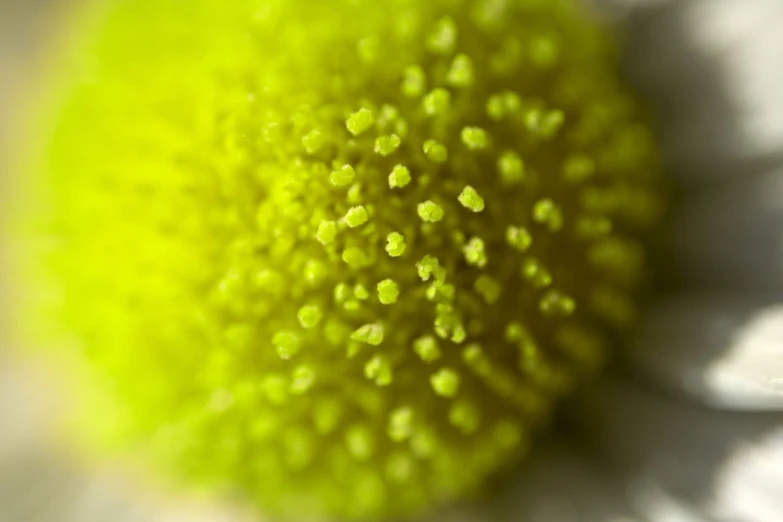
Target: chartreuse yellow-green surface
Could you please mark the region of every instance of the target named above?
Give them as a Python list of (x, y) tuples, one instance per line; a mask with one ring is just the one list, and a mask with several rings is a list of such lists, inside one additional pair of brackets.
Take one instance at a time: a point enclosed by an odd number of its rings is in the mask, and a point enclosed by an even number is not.
[(118, 0), (95, 11), (76, 56), (83, 66), (70, 72), (39, 180), (49, 198), (48, 230), (58, 238), (50, 264), (64, 295), (61, 321), (80, 338), (91, 367), (110, 384), (122, 416), (96, 409), (89, 418), (96, 431), (109, 417), (123, 419), (112, 431), (130, 443), (145, 442), (175, 476), (216, 489), (236, 491), (263, 512), (293, 516), (375, 519), (415, 513), (478, 493), (488, 478), (520, 462), (557, 402), (602, 366), (610, 347), (635, 320), (647, 270), (645, 239), (661, 214), (662, 199), (655, 146), (637, 104), (617, 73), (615, 53), (606, 33), (574, 0)]

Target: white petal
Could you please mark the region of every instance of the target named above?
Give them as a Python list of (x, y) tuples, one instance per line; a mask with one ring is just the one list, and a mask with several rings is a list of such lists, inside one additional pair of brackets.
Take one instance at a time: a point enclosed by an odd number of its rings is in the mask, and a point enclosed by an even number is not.
[(97, 469), (87, 467), (61, 444), (60, 415), (67, 403), (61, 390), (40, 363), (10, 357), (6, 352), (9, 348), (0, 344), (0, 402), (0, 522), (32, 521), (39, 522), (194, 522), (263, 522), (257, 518), (242, 517), (235, 507), (174, 495), (165, 495), (166, 491), (155, 487), (147, 477), (140, 477), (125, 466), (121, 468), (112, 463)]
[(672, 511), (678, 511), (682, 515), (700, 513), (715, 521), (779, 522), (783, 513), (783, 498), (780, 487), (783, 482), (783, 416), (779, 413), (741, 413), (713, 410), (694, 403), (687, 403), (672, 397), (664, 398), (625, 382), (614, 380), (604, 384), (589, 395), (582, 418), (603, 454), (627, 480), (629, 498), (633, 506), (642, 511), (653, 522), (669, 522)]
[(673, 218), (673, 256), (677, 265), (674, 269), (681, 270), (689, 285), (713, 289), (755, 291), (762, 293), (783, 292), (783, 169), (737, 178), (732, 182), (708, 188), (685, 199)]
[(783, 489), (783, 423), (779, 429), (762, 438), (755, 444), (739, 449), (724, 465), (715, 479), (715, 489), (721, 493), (715, 497), (715, 510), (726, 513), (733, 520), (780, 520), (783, 515), (779, 498)]
[(652, 102), (660, 125), (659, 135), (676, 174), (689, 182), (704, 182), (717, 176), (735, 174), (740, 160), (757, 160), (770, 157), (780, 158), (783, 147), (783, 104), (779, 98), (783, 88), (783, 3), (778, 0), (697, 0), (688, 2), (670, 2), (657, 9), (644, 10), (628, 20), (628, 63), (632, 78)]
[(49, 522), (264, 522), (258, 515), (252, 517), (231, 506), (171, 493), (158, 484), (140, 482), (137, 477), (131, 477), (126, 471), (108, 467), (102, 470), (88, 469), (75, 463), (69, 458), (46, 447), (31, 445), (25, 451), (12, 458), (0, 458), (0, 520), (4, 522), (24, 521)]
[(41, 368), (27, 360), (22, 360), (18, 357), (11, 357), (11, 347), (0, 338), (0, 427), (0, 459), (20, 453), (24, 453), (29, 445), (51, 443), (55, 432), (55, 424), (60, 410), (65, 406), (62, 396), (40, 387), (34, 383), (46, 382), (48, 376)]
[(771, 304), (767, 301), (757, 299), (719, 298), (713, 296), (665, 298), (650, 310), (626, 355), (637, 372), (674, 391), (686, 393), (712, 405), (729, 408), (783, 410), (783, 304)]

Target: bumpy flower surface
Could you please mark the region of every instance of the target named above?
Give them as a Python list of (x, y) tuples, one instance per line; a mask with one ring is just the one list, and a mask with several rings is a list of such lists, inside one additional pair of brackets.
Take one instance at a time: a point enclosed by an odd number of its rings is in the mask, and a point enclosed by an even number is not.
[(600, 30), (571, 1), (545, 0), (120, 0), (104, 13), (54, 133), (47, 175), (56, 230), (62, 238), (55, 262), (65, 290), (67, 323), (84, 338), (89, 359), (110, 381), (126, 410), (124, 433), (149, 441), (189, 479), (237, 489), (268, 511), (376, 518), (412, 512), (477, 491), (487, 477), (518, 461), (557, 400), (600, 366), (610, 342), (633, 322), (646, 259), (642, 240), (661, 212), (654, 144), (634, 102), (616, 74), (613, 51)]

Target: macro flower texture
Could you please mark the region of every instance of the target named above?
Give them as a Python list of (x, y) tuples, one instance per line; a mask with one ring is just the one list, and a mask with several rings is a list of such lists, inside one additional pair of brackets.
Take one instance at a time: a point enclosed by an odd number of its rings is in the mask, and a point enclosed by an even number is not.
[[(7, 214), (22, 262), (19, 342), (46, 345), (39, 353), (78, 360), (68, 386), (77, 398), (68, 421), (75, 443), (104, 460), (131, 453), (150, 477), (171, 482), (177, 491), (205, 491), (218, 510), (170, 515), (172, 520), (480, 520), (642, 522), (783, 520), (783, 255), (779, 217), (783, 195), (783, 40), (775, 31), (783, 19), (783, 4), (772, 0), (633, 1), (527, 0), (192, 0), (84, 1), (69, 7), (63, 49), (49, 52), (47, 86), (21, 160), (20, 199)], [(38, 515), (9, 501), (9, 520), (46, 520), (47, 503), (31, 493)], [(162, 507), (149, 506), (138, 520), (168, 520)], [(135, 486), (116, 493), (136, 507)], [(73, 520), (92, 520), (89, 509), (77, 507)], [(66, 494), (72, 507), (90, 493)]]

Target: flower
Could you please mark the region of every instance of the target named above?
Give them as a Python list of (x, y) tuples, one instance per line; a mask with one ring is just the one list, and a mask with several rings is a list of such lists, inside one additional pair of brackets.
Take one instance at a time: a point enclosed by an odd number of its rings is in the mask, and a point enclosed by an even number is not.
[(415, 514), (476, 493), (487, 480), (520, 460), (560, 399), (573, 392), (604, 363), (610, 343), (628, 330), (638, 316), (637, 299), (647, 281), (646, 243), (664, 211), (664, 190), (654, 141), (636, 102), (618, 77), (613, 48), (595, 22), (573, 1), (392, 2), (284, 0), (195, 0), (188, 10), (169, 0), (129, 0), (111, 7), (86, 34), (88, 63), (73, 77), (44, 148), (45, 164), (37, 178), (48, 212), (41, 235), (54, 237), (59, 246), (47, 260), (64, 300), (55, 320), (74, 332), (98, 378), (108, 379), (117, 407), (85, 408), (89, 431), (112, 430), (118, 439), (147, 443), (166, 469), (208, 488), (234, 487), (263, 512), (363, 519)]
[[(668, 417), (665, 406), (658, 406), (662, 401), (655, 399), (644, 401), (644, 392), (634, 392), (626, 390), (622, 384), (611, 383), (603, 385), (595, 395), (595, 400), (588, 401), (587, 417), (597, 433), (601, 436), (599, 440), (609, 440), (614, 442), (608, 445), (610, 454), (620, 455), (618, 461), (629, 468), (633, 467), (635, 459), (628, 458), (628, 454), (645, 450), (654, 457), (671, 449), (664, 444), (667, 430), (677, 432), (678, 422), (662, 422)], [(710, 333), (709, 325), (715, 315), (709, 311), (725, 309), (718, 299), (705, 299), (702, 303), (708, 303), (708, 309), (703, 305), (695, 306), (691, 302), (680, 308), (667, 313), (665, 307), (663, 312), (653, 313), (647, 327), (648, 332), (639, 336), (639, 344), (656, 342), (654, 336), (662, 331), (661, 325), (667, 326), (664, 330), (672, 331), (663, 338), (666, 346), (677, 346), (675, 341), (689, 334), (699, 341), (705, 333)], [(743, 396), (739, 392), (740, 388), (735, 385), (726, 385), (726, 378), (710, 381), (696, 382), (696, 386), (689, 389), (710, 398), (720, 397), (723, 404), (732, 403), (735, 407), (752, 405), (765, 408), (775, 408), (777, 394), (774, 373), (772, 373), (764, 400), (759, 399), (758, 390), (746, 388)], [(633, 350), (630, 360), (634, 366), (655, 377), (665, 377), (679, 389), (683, 388), (683, 381), (677, 372), (688, 375), (686, 369), (698, 372), (704, 367), (697, 361), (683, 361), (679, 352), (672, 349), (670, 358), (652, 358), (646, 355), (653, 352), (649, 348)], [(529, 501), (514, 506), (513, 511), (521, 517), (521, 512), (539, 509), (538, 514), (544, 520), (566, 520), (570, 515), (567, 502), (562, 502), (562, 498), (551, 507), (547, 507), (547, 499), (552, 497), (553, 489), (568, 489), (561, 480), (556, 480), (546, 490), (547, 480), (536, 480), (533, 485), (533, 495), (528, 488), (525, 498)], [(674, 509), (673, 505), (667, 505), (661, 491), (666, 492), (664, 488), (637, 481), (631, 483), (637, 492), (641, 490), (642, 494), (632, 495), (637, 510), (641, 507), (647, 517), (656, 517), (660, 520), (670, 520), (672, 515), (660, 510), (665, 508)], [(557, 464), (544, 465), (545, 473), (551, 473), (553, 468), (557, 471), (559, 462), (566, 473), (565, 482), (583, 477), (590, 478), (590, 472), (582, 474), (572, 471), (579, 462), (577, 458), (545, 460), (547, 456), (542, 456), (545, 462)], [(754, 420), (749, 423), (758, 428), (766, 426), (773, 427), (780, 419), (776, 416), (753, 416)], [(767, 363), (774, 362), (775, 352), (770, 352), (769, 347), (765, 350), (751, 339), (747, 343), (762, 352), (760, 359)], [(736, 370), (743, 365), (729, 364), (719, 368), (718, 375), (733, 377), (736, 382)], [(599, 482), (591, 479), (588, 484), (573, 493), (578, 498), (584, 499), (586, 493), (594, 491)], [(659, 465), (646, 475), (659, 480), (672, 471), (667, 471), (666, 466)], [(682, 310), (691, 313), (696, 310), (693, 317), (678, 324), (676, 320), (681, 320)], [(762, 386), (764, 382), (757, 379), (758, 374), (750, 372), (749, 382)], [(305, 323), (309, 323), (313, 316), (305, 310), (299, 317)], [(698, 410), (687, 406), (676, 406), (682, 408), (693, 416), (698, 416)], [(709, 259), (700, 259), (700, 268), (709, 267)], [(605, 518), (616, 515), (615, 506), (611, 506)], [(737, 276), (735, 270), (738, 265), (731, 264), (729, 276)], [(645, 442), (651, 433), (660, 437), (652, 442)], [(747, 252), (724, 252), (724, 254), (741, 256)], [(695, 250), (679, 249), (687, 255), (694, 255)], [(695, 234), (690, 243), (695, 240), (704, 239), (704, 235)], [(732, 300), (729, 309), (736, 307), (741, 310), (736, 300)], [(703, 270), (699, 275), (705, 280), (716, 275), (705, 275)], [(629, 418), (647, 420), (647, 422), (628, 422)], [(692, 428), (698, 426), (698, 422), (690, 421), (687, 426)], [(689, 452), (681, 452), (680, 457), (687, 460)], [(752, 279), (756, 274), (749, 272), (743, 276)], [(704, 323), (700, 325), (698, 319), (701, 310)], [(702, 415), (706, 419), (713, 418), (708, 412)], [(587, 506), (595, 508), (596, 504), (586, 501)], [(738, 330), (734, 328), (729, 330), (733, 336)], [(721, 265), (714, 271), (720, 276)], [(710, 14), (709, 8), (705, 8), (703, 14)], [(659, 421), (650, 426), (650, 419)], [(766, 371), (775, 372), (774, 368), (765, 368)], [(697, 442), (703, 442), (704, 437), (698, 437)], [(743, 426), (739, 425), (737, 431), (742, 431)], [(716, 389), (721, 391), (720, 395), (714, 393)], [(684, 209), (694, 208), (683, 205)], [(683, 230), (687, 231), (688, 227), (684, 225)], [(620, 423), (622, 430), (616, 428)], [(642, 473), (634, 476), (646, 476)], [(607, 410), (615, 413), (606, 414)], [(673, 469), (670, 463), (668, 470)], [(704, 375), (702, 371), (696, 375)], [(759, 449), (763, 449), (763, 445), (759, 445)], [(660, 427), (659, 431), (652, 428)], [(646, 505), (639, 504), (647, 501)], [(623, 393), (616, 392), (623, 389)], [(718, 281), (717, 277), (712, 282)]]

